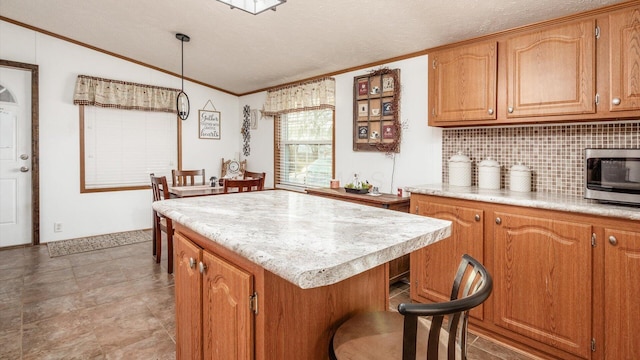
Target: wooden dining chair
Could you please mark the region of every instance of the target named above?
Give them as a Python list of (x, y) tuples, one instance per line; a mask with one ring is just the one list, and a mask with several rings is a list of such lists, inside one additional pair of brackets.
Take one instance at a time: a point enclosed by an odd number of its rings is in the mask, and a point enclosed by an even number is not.
[[(156, 263), (160, 263), (162, 250), (162, 232), (166, 233), (167, 241), (167, 253), (168, 261), (167, 268), (169, 273), (173, 273), (173, 239), (174, 229), (172, 224), (172, 220), (153, 210), (153, 252), (156, 257)], [(171, 198), (170, 197), (166, 177), (164, 176), (157, 177), (152, 173), (150, 175), (153, 198), (153, 202)]]
[[(201, 185), (205, 185), (206, 183), (205, 169), (197, 170), (178, 170), (172, 169), (172, 186), (184, 186)], [(201, 175), (201, 182), (196, 184), (196, 177)]]
[(264, 172), (253, 172), (246, 170), (245, 169), (244, 175), (244, 179), (261, 179), (262, 181), (261, 189), (263, 189), (266, 176), (266, 173)]
[(224, 179), (224, 193), (229, 193), (229, 189), (237, 188), (239, 192), (262, 191), (263, 189), (264, 179)]
[(415, 303), (403, 303), (398, 306), (398, 312), (389, 311), (367, 312), (357, 314), (339, 326), (331, 340), (329, 351), (330, 359), (372, 360), (379, 359), (389, 360), (442, 359), (452, 360), (457, 359), (467, 360), (466, 349), (468, 318), (469, 310), (483, 303), (491, 294), (493, 285), (492, 278), (483, 265), (465, 253), (463, 257), (454, 280), (450, 302), (421, 304)]

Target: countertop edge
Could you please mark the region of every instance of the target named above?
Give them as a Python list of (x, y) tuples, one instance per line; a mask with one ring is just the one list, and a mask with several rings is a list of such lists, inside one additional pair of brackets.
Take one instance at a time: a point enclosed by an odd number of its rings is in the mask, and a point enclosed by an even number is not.
[(522, 193), (510, 191), (505, 189), (497, 190), (486, 190), (475, 187), (465, 187), (451, 186), (444, 184), (425, 184), (427, 185), (408, 186), (403, 189), (412, 193), (438, 196), (452, 198), (526, 207), (559, 211), (629, 220), (640, 220), (640, 208), (611, 204), (603, 204), (596, 201), (573, 196), (548, 193), (540, 193), (534, 192)]

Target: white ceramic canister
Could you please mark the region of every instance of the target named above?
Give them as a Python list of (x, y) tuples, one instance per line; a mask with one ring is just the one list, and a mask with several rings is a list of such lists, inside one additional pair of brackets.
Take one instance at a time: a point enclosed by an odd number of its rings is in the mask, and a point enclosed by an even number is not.
[(478, 187), (481, 189), (500, 189), (500, 166), (498, 162), (494, 160), (490, 157), (482, 161), (478, 165)]
[(466, 156), (461, 153), (463, 152), (459, 152), (450, 158), (448, 162), (449, 166), (449, 184), (456, 186), (464, 186), (468, 187), (471, 186), (471, 160)]
[(512, 166), (510, 170), (510, 190), (520, 192), (531, 192), (531, 172), (529, 168), (525, 165), (520, 162), (516, 163), (518, 164)]

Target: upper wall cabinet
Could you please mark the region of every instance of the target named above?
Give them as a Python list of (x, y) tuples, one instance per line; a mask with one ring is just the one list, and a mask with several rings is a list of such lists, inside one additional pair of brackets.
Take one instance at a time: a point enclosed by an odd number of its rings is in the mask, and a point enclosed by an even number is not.
[(607, 107), (612, 112), (635, 110), (640, 109), (640, 7), (615, 12), (609, 15), (609, 36), (610, 96)]
[(430, 55), (429, 78), (429, 107), (431, 114), (429, 123), (434, 126), (451, 121), (496, 120), (497, 45), (497, 41), (489, 41), (467, 46), (462, 46), (437, 52)]
[(586, 20), (511, 37), (506, 42), (507, 64), (507, 118), (518, 117), (575, 114), (595, 114), (595, 89), (596, 72), (595, 31), (596, 27), (595, 20)]
[(477, 41), (469, 41), (457, 46), (449, 46), (429, 53), (429, 125), (444, 127), (585, 121), (640, 118), (640, 7), (637, 2), (629, 2), (569, 17), (510, 31)]

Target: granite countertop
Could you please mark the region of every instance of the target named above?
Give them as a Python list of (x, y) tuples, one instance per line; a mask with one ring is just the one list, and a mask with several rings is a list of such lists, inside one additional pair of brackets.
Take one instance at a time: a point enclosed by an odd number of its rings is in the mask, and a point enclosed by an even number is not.
[(289, 191), (274, 190), (166, 200), (153, 203), (154, 209), (175, 221), (304, 289), (330, 285), (380, 265), (450, 236), (451, 222), (421, 216)]
[(462, 187), (443, 184), (427, 184), (415, 186), (405, 187), (405, 191), (418, 194), (423, 194), (462, 199), (537, 208), (562, 211), (632, 220), (640, 220), (640, 207), (605, 204), (600, 203), (594, 200), (585, 199), (580, 197), (549, 193), (529, 192), (514, 192), (506, 189), (494, 190), (479, 189), (478, 187)]

